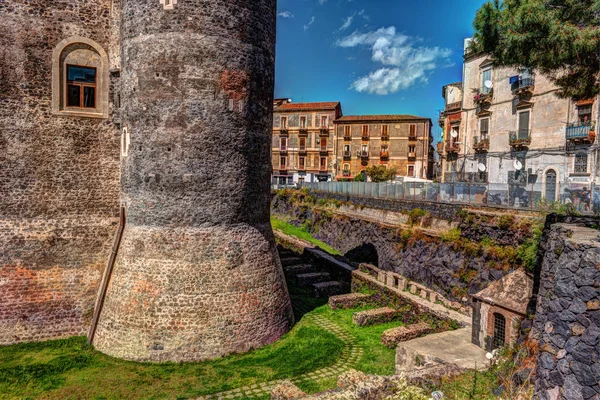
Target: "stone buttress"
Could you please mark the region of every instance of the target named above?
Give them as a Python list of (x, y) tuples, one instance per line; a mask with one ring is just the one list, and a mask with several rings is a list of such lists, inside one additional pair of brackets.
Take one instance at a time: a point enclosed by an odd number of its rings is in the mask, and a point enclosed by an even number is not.
[(97, 349), (112, 356), (139, 361), (191, 361), (218, 357), (234, 352), (244, 352), (275, 341), (293, 325), (293, 315), (269, 220), (270, 182), (270, 130), (272, 123), (276, 6), (276, 0), (181, 0), (176, 3), (153, 0), (124, 0), (122, 4), (121, 83), (123, 142), (122, 156), (121, 201), (126, 210), (127, 222), (93, 343)]

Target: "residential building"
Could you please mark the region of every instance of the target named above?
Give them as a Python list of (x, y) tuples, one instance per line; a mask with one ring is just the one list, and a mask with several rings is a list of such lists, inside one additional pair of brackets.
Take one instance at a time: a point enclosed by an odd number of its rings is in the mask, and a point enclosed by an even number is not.
[(364, 115), (360, 116), (344, 116), (335, 120), (336, 172), (336, 179), (352, 179), (368, 167), (376, 165), (384, 165), (389, 168), (396, 168), (398, 176), (412, 177), (431, 179), (433, 171), (433, 152), (431, 130), (431, 120), (427, 118), (409, 115)]
[(288, 184), (306, 182), (329, 181), (334, 177), (334, 121), (342, 115), (341, 102), (293, 103), (289, 100), (279, 102), (274, 109), (272, 156), (273, 173), (272, 184)]
[[(575, 191), (588, 190), (591, 184), (598, 183), (595, 140), (595, 122), (598, 118), (599, 102), (595, 99), (579, 101), (558, 98), (557, 94), (559, 90), (547, 77), (522, 68), (496, 67), (488, 54), (476, 54), (466, 51), (464, 58), (463, 79), (462, 86), (458, 84), (447, 85), (444, 89), (445, 109), (440, 118), (440, 125), (444, 130), (442, 161), (443, 181), (448, 182), (467, 182), (488, 183), (490, 193), (497, 192), (501, 197), (500, 203), (514, 205), (517, 197), (520, 203), (532, 204), (542, 198), (552, 201), (566, 199)], [(462, 98), (460, 111), (457, 107), (459, 93)], [(468, 49), (468, 39), (464, 45)]]

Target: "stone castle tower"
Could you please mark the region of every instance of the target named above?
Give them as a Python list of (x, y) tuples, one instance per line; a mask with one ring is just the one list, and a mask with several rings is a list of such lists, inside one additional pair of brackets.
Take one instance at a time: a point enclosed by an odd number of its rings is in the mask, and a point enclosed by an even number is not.
[[(200, 360), (248, 350), (277, 340), (294, 322), (269, 220), (270, 134), (274, 76), (275, 0), (236, 1), (204, 0), (103, 0), (91, 3), (74, 0), (56, 0), (51, 6), (17, 1), (0, 4), (0, 14), (10, 27), (0, 34), (0, 43), (8, 54), (0, 60), (0, 117), (0, 164), (0, 201), (8, 205), (0, 210), (0, 246), (8, 250), (0, 256), (0, 298), (9, 299), (0, 306), (0, 344), (85, 333), (91, 324), (95, 298), (99, 297), (92, 332), (96, 348), (110, 355), (135, 360), (162, 361)], [(121, 204), (126, 217), (120, 245), (113, 246), (119, 211), (119, 183)], [(18, 321), (20, 336), (8, 326)], [(111, 246), (116, 253), (115, 263), (110, 262)]]

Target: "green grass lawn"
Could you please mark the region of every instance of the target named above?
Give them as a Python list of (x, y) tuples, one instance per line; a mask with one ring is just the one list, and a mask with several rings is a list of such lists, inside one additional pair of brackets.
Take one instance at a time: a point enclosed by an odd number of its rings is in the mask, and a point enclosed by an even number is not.
[(218, 392), (259, 382), (292, 377), (331, 365), (339, 358), (344, 346), (343, 342), (327, 331), (302, 320), (293, 330), (277, 343), (244, 355), (237, 355), (218, 360), (199, 363), (155, 364), (128, 362), (105, 356), (86, 345), (86, 339), (81, 337), (46, 342), (0, 347), (0, 398), (95, 399), (136, 399), (191, 398), (205, 394)]
[(309, 242), (327, 252), (332, 255), (341, 255), (341, 253), (325, 243), (319, 240), (314, 238), (309, 232), (304, 229), (295, 226), (276, 217), (271, 216), (271, 224), (274, 229), (279, 230), (288, 235), (293, 236), (298, 238)]

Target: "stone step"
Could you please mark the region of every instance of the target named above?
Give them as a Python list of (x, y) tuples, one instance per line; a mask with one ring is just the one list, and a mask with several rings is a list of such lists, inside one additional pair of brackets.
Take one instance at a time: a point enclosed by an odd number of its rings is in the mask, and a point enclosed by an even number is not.
[(345, 282), (337, 281), (329, 281), (313, 284), (313, 293), (314, 297), (318, 298), (322, 298), (346, 293), (350, 291), (350, 284)]
[(416, 324), (398, 327), (386, 330), (382, 333), (381, 340), (382, 344), (390, 348), (395, 348), (399, 343), (414, 339), (433, 332), (434, 330), (431, 325), (423, 322)]
[(300, 264), (298, 265), (294, 265), (286, 267), (284, 269), (285, 274), (289, 276), (295, 276), (301, 274), (313, 273), (317, 272), (316, 268), (313, 265), (309, 264)]
[(359, 307), (369, 303), (369, 301), (373, 298), (373, 294), (353, 293), (349, 293), (345, 294), (337, 295), (330, 296), (328, 304), (331, 309), (350, 309)]
[(305, 262), (305, 260), (299, 257), (293, 256), (291, 257), (284, 257), (282, 258), (280, 257), (282, 265), (285, 267), (288, 266), (301, 264)]
[(314, 284), (329, 281), (332, 279), (329, 273), (321, 272), (312, 272), (310, 273), (300, 274), (296, 275), (296, 283), (298, 287), (308, 287)]
[(403, 315), (402, 313), (392, 308), (388, 307), (383, 307), (379, 308), (363, 311), (354, 313), (352, 318), (354, 323), (358, 326), (362, 326), (377, 325), (402, 319)]

